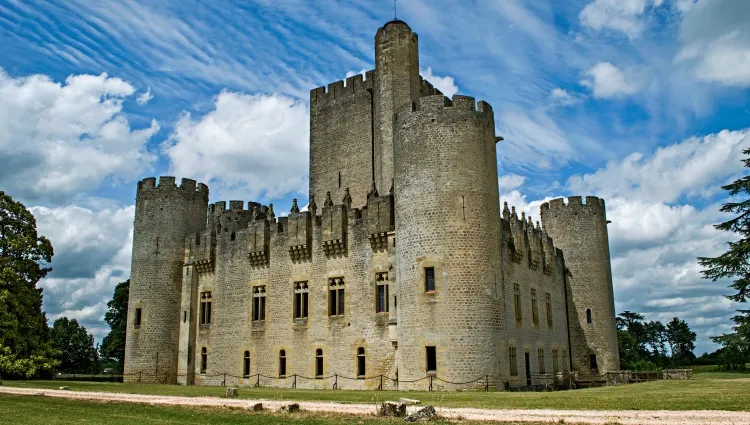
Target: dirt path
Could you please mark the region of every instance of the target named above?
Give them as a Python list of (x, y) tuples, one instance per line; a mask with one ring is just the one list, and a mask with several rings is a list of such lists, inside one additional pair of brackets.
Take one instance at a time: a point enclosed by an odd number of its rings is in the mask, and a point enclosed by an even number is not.
[[(566, 423), (596, 424), (649, 425), (700, 425), (705, 424), (750, 425), (750, 412), (710, 411), (611, 411), (538, 409), (540, 410), (503, 410), (464, 408), (439, 408), (435, 408), (441, 416), (454, 419), (459, 418), (474, 420), (521, 422), (544, 422), (559, 423), (561, 419)], [(265, 409), (274, 411), (294, 401), (231, 399), (208, 397), (189, 397), (76, 391), (0, 387), (0, 394), (33, 395), (85, 400), (143, 403), (155, 405), (226, 407), (247, 408), (259, 402), (263, 403)], [(376, 405), (368, 404), (309, 402), (298, 402), (302, 410), (317, 412), (329, 412), (371, 415), (376, 414)], [(409, 413), (419, 410), (420, 406), (409, 406)]]

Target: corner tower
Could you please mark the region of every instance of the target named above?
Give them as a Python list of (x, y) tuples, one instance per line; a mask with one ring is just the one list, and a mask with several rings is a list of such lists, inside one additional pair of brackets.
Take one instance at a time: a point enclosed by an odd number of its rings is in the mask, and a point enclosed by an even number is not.
[(155, 178), (146, 178), (138, 183), (133, 239), (133, 247), (127, 323), (125, 357), (125, 382), (135, 381), (176, 383), (178, 360), (179, 318), (183, 263), (185, 251), (185, 239), (188, 234), (199, 232), (205, 229), (208, 200), (208, 187), (189, 179), (182, 179), (180, 187), (176, 185), (174, 177), (161, 176), (157, 187)]
[(585, 205), (580, 196), (570, 196), (566, 205), (562, 198), (549, 201), (541, 205), (541, 217), (544, 228), (553, 239), (556, 246), (562, 249), (569, 272), (566, 285), (567, 293), (569, 329), (571, 342), (571, 358), (573, 369), (580, 372), (602, 373), (619, 370), (619, 357), (615, 319), (615, 313), (605, 203), (602, 199), (587, 195)]
[(374, 140), (373, 149), (374, 179), (377, 187), (385, 192), (392, 186), (394, 162), (394, 114), (402, 107), (418, 100), (420, 96), (421, 81), (419, 74), (418, 37), (404, 21), (392, 19), (379, 29), (375, 36), (375, 67), (374, 102)]
[(395, 130), (394, 169), (395, 182), (396, 276), (398, 284), (398, 340), (400, 389), (410, 388), (406, 381), (422, 378), (432, 372), (445, 381), (466, 382), (486, 375), (499, 376), (498, 339), (502, 333), (503, 308), (501, 294), (499, 197), (493, 112), (489, 104), (480, 101), (475, 107), (474, 98), (455, 95), (452, 101), (440, 95), (422, 97), (417, 103), (407, 105), (397, 113)]

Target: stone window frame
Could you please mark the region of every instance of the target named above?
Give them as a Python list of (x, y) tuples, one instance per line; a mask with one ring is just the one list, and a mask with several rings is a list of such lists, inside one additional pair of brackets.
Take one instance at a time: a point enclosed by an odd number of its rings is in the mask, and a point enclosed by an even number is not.
[(243, 378), (249, 378), (250, 376), (251, 364), (250, 350), (245, 350), (243, 354)]
[(306, 321), (309, 317), (309, 280), (300, 280), (294, 282), (293, 290), (294, 294), (293, 303), (293, 320), (298, 321)]
[(543, 346), (539, 346), (538, 348), (537, 346), (537, 363), (538, 373), (541, 374), (545, 374), (546, 372), (546, 359), (545, 350)]
[(510, 376), (519, 376), (518, 364), (517, 347), (513, 344), (508, 344), (508, 352), (509, 372)]
[(523, 318), (522, 309), (521, 292), (519, 283), (513, 283), (514, 299), (514, 316), (517, 327), (521, 325)]
[(363, 346), (357, 347), (356, 359), (357, 357), (357, 379), (364, 379), (366, 376), (366, 350)]
[(136, 329), (140, 329), (143, 325), (143, 308), (139, 303), (135, 308), (134, 316), (133, 321), (133, 327)]
[[(436, 376), (438, 369), (438, 354), (437, 345), (425, 345), (425, 370), (428, 375)], [(433, 366), (432, 368), (429, 366)]]
[[(428, 302), (437, 301), (442, 290), (443, 281), (440, 278), (443, 272), (441, 262), (436, 257), (428, 256), (421, 261), (417, 262), (417, 276), (415, 276), (416, 280), (415, 284), (421, 285), (425, 298)], [(434, 291), (426, 291), (426, 280), (425, 269), (433, 267), (435, 276), (434, 283), (435, 287)]]
[(336, 276), (327, 278), (328, 308), (328, 316), (332, 318), (339, 317), (344, 317), (346, 314), (346, 286), (345, 284), (346, 280), (344, 276)]
[(287, 350), (284, 348), (279, 349), (278, 362), (278, 374), (279, 378), (286, 378), (287, 374)]
[(587, 308), (586, 311), (586, 321), (587, 325), (593, 325), (593, 312), (591, 308)]
[(537, 300), (536, 293), (536, 288), (530, 288), (531, 305), (532, 319), (532, 323), (536, 328), (539, 324), (539, 313)]
[(259, 285), (252, 285), (252, 296), (253, 300), (252, 309), (252, 322), (257, 323), (265, 322), (266, 318), (267, 288), (265, 284)]
[[(385, 314), (389, 313), (389, 299), (390, 295), (389, 290), (389, 275), (388, 271), (375, 272), (375, 310), (377, 314)], [(383, 296), (381, 299), (381, 292)]]
[(200, 326), (211, 326), (212, 310), (212, 291), (204, 291), (200, 293), (199, 322)]
[(201, 349), (200, 371), (200, 375), (205, 375), (207, 372), (207, 368), (208, 352), (207, 347), (203, 346)]
[(321, 379), (324, 377), (325, 367), (325, 363), (324, 352), (322, 348), (316, 348), (315, 351), (314, 375), (316, 379)]
[(558, 348), (554, 347), (552, 349), (552, 355), (553, 373), (557, 373), (560, 372), (559, 361), (559, 352)]
[(553, 328), (553, 314), (552, 307), (551, 294), (548, 292), (546, 292), (545, 295), (546, 304), (546, 308), (547, 324), (549, 328)]

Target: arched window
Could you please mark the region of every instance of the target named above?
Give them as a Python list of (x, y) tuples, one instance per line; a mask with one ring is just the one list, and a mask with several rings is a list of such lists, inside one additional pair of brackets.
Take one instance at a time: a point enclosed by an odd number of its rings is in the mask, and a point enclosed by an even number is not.
[(284, 377), (286, 376), (286, 354), (285, 350), (280, 350), (279, 355), (279, 377), (283, 378)]
[(364, 378), (366, 374), (365, 350), (363, 347), (359, 347), (357, 351), (357, 378)]
[(207, 349), (208, 348), (204, 347), (201, 350), (201, 359), (200, 372), (201, 374), (205, 374), (207, 369)]
[(593, 320), (592, 319), (592, 313), (591, 309), (587, 309), (586, 312), (586, 319), (588, 324), (592, 324)]
[(244, 353), (243, 370), (243, 377), (249, 377), (250, 375), (250, 355), (249, 351), (245, 351)]
[(321, 378), (323, 375), (323, 353), (322, 349), (317, 349), (315, 355), (315, 372), (316, 378)]

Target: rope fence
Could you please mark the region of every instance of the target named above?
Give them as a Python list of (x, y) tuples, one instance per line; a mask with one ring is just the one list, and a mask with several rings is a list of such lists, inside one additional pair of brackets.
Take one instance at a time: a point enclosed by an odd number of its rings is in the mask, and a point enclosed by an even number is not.
[[(415, 384), (426, 381), (422, 388), (431, 391), (443, 389), (468, 389), (485, 392), (502, 389), (509, 391), (544, 391), (583, 388), (645, 382), (668, 379), (690, 379), (692, 374), (684, 373), (689, 370), (641, 371), (624, 371), (599, 374), (580, 374), (576, 372), (565, 372), (511, 376), (485, 375), (469, 381), (451, 381), (431, 373), (418, 379), (400, 380), (383, 374), (363, 377), (353, 377), (337, 374), (313, 377), (297, 374), (282, 376), (272, 376), (257, 374), (241, 376), (230, 373), (171, 374), (167, 372), (150, 372), (142, 371), (130, 373), (99, 375), (107, 380), (114, 380), (141, 383), (158, 383), (167, 384), (178, 378), (193, 378), (202, 383), (225, 386), (282, 387), (298, 388), (298, 383), (319, 383), (305, 386), (307, 388), (329, 388), (335, 390), (340, 389), (340, 380), (363, 382), (374, 381), (374, 384), (359, 385), (360, 389), (365, 388), (378, 390), (399, 389), (399, 384)], [(58, 375), (57, 379), (85, 379), (91, 375), (74, 374)], [(406, 385), (410, 389), (419, 389), (420, 386)], [(347, 385), (352, 389), (356, 386)]]

